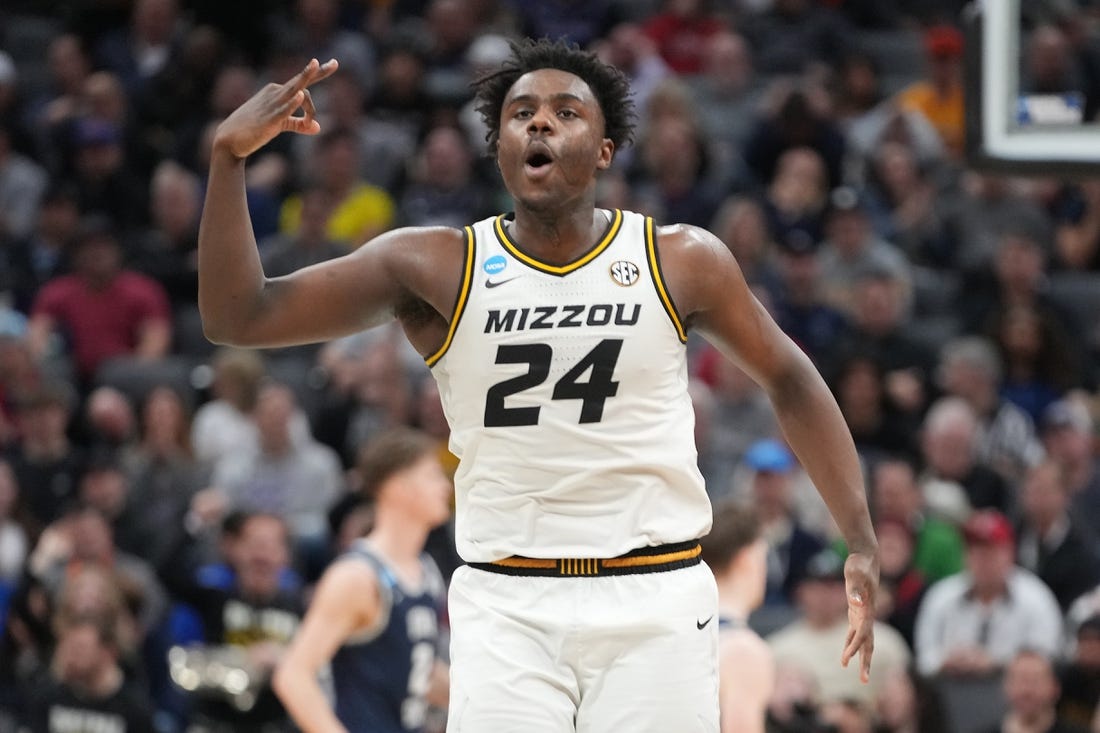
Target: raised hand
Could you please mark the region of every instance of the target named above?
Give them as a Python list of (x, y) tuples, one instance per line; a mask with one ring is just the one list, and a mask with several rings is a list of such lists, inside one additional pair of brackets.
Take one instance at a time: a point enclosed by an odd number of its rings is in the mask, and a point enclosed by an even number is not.
[(860, 665), (860, 678), (863, 683), (869, 682), (871, 662), (874, 646), (875, 599), (878, 583), (878, 566), (876, 558), (872, 555), (852, 552), (845, 561), (845, 577), (848, 602), (848, 621), (849, 625), (845, 646), (841, 659), (842, 666), (846, 667), (851, 659), (858, 654)]
[[(320, 65), (316, 59), (311, 59), (304, 69), (284, 84), (269, 83), (239, 107), (218, 126), (214, 141), (215, 150), (224, 151), (239, 159), (243, 159), (262, 147), (280, 133), (286, 131), (310, 135), (320, 133), (320, 126), (315, 118), (316, 112), (308, 87), (328, 77), (338, 69), (338, 63), (334, 58)], [(300, 108), (304, 112), (300, 115), (294, 114)]]

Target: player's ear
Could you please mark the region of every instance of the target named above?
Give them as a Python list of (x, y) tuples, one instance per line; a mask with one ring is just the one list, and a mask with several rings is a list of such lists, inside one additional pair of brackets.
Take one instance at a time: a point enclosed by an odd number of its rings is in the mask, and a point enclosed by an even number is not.
[(605, 170), (609, 168), (612, 162), (615, 149), (615, 143), (609, 138), (604, 138), (601, 144), (597, 161), (597, 168), (601, 170)]

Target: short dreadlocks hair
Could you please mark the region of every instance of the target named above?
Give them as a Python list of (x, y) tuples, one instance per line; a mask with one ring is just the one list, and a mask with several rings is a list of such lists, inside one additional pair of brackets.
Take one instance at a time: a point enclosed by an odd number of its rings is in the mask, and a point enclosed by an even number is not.
[(619, 70), (599, 60), (594, 53), (582, 51), (577, 45), (562, 40), (554, 41), (545, 38), (538, 40), (527, 39), (511, 43), (512, 55), (499, 70), (489, 73), (474, 82), (477, 99), (476, 111), (480, 114), (488, 129), (486, 137), (490, 153), (495, 155), (499, 140), (501, 113), (506, 95), (516, 81), (526, 73), (542, 69), (556, 69), (573, 74), (588, 84), (600, 107), (605, 121), (605, 137), (611, 139), (617, 149), (632, 141), (635, 113), (628, 80)]

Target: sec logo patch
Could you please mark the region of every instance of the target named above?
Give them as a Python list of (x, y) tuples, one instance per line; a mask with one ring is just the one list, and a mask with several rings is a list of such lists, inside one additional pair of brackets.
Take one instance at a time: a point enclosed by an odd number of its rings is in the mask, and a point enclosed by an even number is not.
[(617, 284), (624, 287), (633, 285), (640, 278), (640, 270), (638, 266), (631, 262), (627, 261), (617, 261), (611, 264), (609, 269), (611, 277)]

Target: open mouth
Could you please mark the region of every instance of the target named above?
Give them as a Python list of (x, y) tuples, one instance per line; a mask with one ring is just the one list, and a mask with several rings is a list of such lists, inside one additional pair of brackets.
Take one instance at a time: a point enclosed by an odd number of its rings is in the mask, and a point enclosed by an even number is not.
[(552, 161), (550, 157), (544, 153), (536, 152), (529, 155), (526, 161), (527, 165), (533, 168), (539, 168), (546, 165), (549, 165)]

